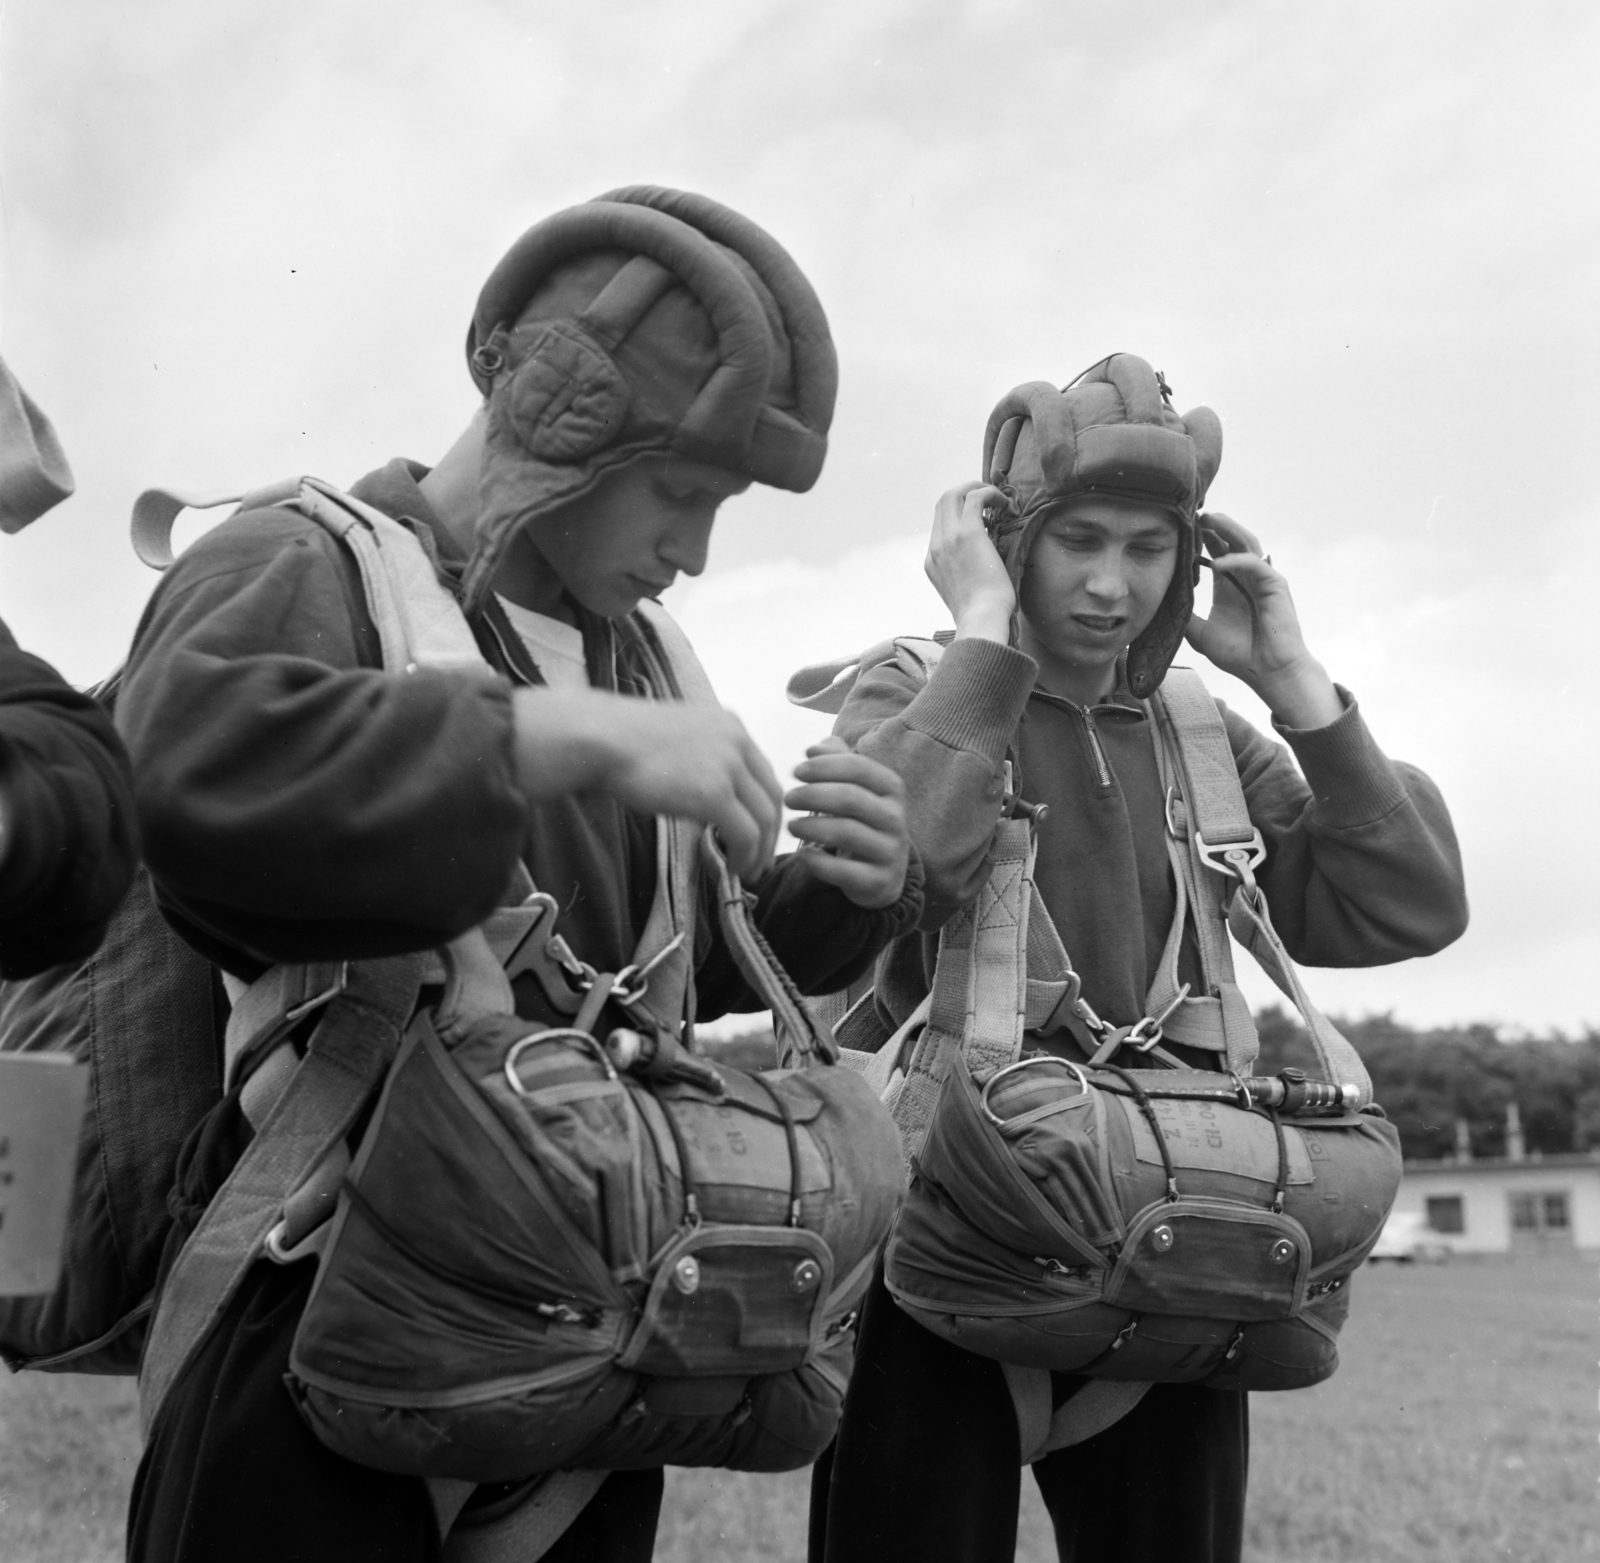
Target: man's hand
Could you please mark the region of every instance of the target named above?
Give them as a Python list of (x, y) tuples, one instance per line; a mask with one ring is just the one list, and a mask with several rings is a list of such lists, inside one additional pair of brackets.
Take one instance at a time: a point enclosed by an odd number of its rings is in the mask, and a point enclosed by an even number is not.
[(1266, 559), (1259, 539), (1223, 513), (1203, 513), (1198, 521), (1215, 580), (1210, 618), (1193, 615), (1186, 631), (1187, 641), (1218, 667), (1247, 683), (1285, 727), (1307, 729), (1328, 725), (1342, 714), (1344, 707), (1325, 670), (1306, 648), (1287, 581)]
[(806, 865), (815, 877), (835, 886), (856, 905), (872, 910), (893, 906), (903, 890), (910, 850), (904, 807), (904, 786), (899, 776), (880, 763), (851, 751), (841, 738), (830, 737), (807, 749), (807, 759), (794, 770), (800, 784), (783, 799), (791, 809), (809, 811), (787, 828), (807, 848), (821, 848), (804, 854)]
[(946, 492), (938, 502), (924, 570), (950, 610), (956, 626), (956, 638), (985, 638), (1005, 645), (1009, 641), (1011, 620), (1017, 601), (1007, 570), (984, 527), (983, 512), (988, 506), (1009, 509), (1012, 503), (996, 486), (970, 481)]
[(517, 689), (513, 695), (516, 770), (519, 786), (531, 805), (576, 792), (608, 796), (637, 813), (674, 815), (699, 820), (716, 829), (732, 870), (743, 878), (756, 879), (771, 866), (781, 822), (781, 790), (774, 773), (736, 715), (723, 709), (624, 697), (601, 691), (557, 692), (546, 689)]

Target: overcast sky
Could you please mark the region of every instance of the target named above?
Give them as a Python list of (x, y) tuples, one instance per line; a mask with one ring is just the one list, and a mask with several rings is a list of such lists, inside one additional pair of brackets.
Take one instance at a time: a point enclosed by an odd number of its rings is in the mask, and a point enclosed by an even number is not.
[[(706, 575), (672, 596), (721, 689), (785, 770), (826, 722), (783, 706), (781, 684), (795, 665), (945, 622), (918, 565), (934, 498), (976, 472), (987, 409), (1018, 380), (1064, 380), (1111, 350), (1134, 350), (1166, 371), (1181, 407), (1210, 403), (1228, 439), (1211, 503), (1257, 529), (1293, 582), (1312, 647), (1359, 698), (1382, 743), (1441, 782), (1464, 841), (1475, 922), (1446, 955), (1374, 972), (1313, 974), (1325, 1007), (1433, 1023), (1483, 1018), (1536, 1029), (1600, 1021), (1595, 598), (1599, 574), (1596, 8), (1586, 3), (1074, 3), (1070, 0), (672, 0), (668, 3), (316, 0), (12, 0), (0, 10), (0, 352), (56, 423), (80, 479), (76, 498), (0, 549), (0, 611), (22, 640), (86, 683), (118, 662), (152, 580), (126, 548), (125, 516), (144, 485), (237, 490), (299, 470), (346, 482), (393, 454), (436, 457), (473, 410), (460, 344), (480, 280), (514, 237), (542, 215), (623, 182), (673, 183), (714, 195), (766, 224), (808, 269), (834, 324), (843, 380), (828, 470), (810, 496), (752, 494), (727, 508)], [(1239, 687), (1208, 671), (1214, 689), (1259, 716)]]

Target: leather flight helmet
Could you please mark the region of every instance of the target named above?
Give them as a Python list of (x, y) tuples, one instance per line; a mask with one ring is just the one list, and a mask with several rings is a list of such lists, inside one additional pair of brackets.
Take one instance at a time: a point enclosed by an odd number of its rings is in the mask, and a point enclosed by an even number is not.
[(469, 608), (482, 600), (513, 534), (529, 520), (582, 496), (609, 471), (649, 452), (670, 452), (718, 466), (757, 482), (795, 491), (810, 489), (823, 465), (837, 387), (837, 364), (827, 320), (813, 289), (787, 252), (756, 224), (705, 196), (650, 186), (629, 186), (554, 215), (526, 232), (497, 265), (482, 289), (467, 337), (468, 366), (489, 407), (489, 426), (482, 482), (484, 515), (464, 583)]
[(1202, 406), (1180, 416), (1172, 407), (1166, 380), (1138, 356), (1121, 353), (1103, 359), (1060, 390), (1048, 382), (1029, 382), (1008, 393), (991, 414), (984, 438), (984, 477), (1011, 497), (1015, 513), (1001, 518), (993, 535), (1014, 585), (1019, 588), (1028, 553), (1042, 523), (1064, 501), (1080, 494), (1100, 494), (1155, 505), (1171, 514), (1178, 526), (1179, 552), (1171, 584), (1153, 620), (1129, 646), (1125, 675), (1131, 693), (1143, 700), (1158, 687), (1180, 645), (1192, 611), (1200, 566), (1197, 515), (1222, 459), (1222, 428), (1214, 411)]

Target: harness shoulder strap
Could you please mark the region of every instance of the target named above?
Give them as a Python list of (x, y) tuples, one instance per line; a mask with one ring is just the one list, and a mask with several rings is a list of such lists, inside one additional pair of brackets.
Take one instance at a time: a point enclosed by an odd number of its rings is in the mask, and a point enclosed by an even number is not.
[[(1174, 802), (1169, 800), (1169, 828), (1174, 838), (1174, 864), (1189, 892), (1205, 957), (1207, 940), (1227, 942), (1221, 925), (1249, 952), (1301, 1015), (1327, 1081), (1356, 1086), (1359, 1106), (1372, 1101), (1371, 1080), (1355, 1049), (1312, 1003), (1275, 928), (1254, 871), (1266, 857), (1264, 843), (1250, 816), (1221, 715), (1212, 696), (1192, 669), (1173, 668), (1168, 673), (1154, 701), (1164, 734), (1175, 752), (1183, 818), (1180, 828)], [(1259, 1049), (1252, 1021), (1246, 1047), (1237, 1047), (1230, 1031), (1227, 1050), (1230, 1069), (1247, 1075)], [(1230, 961), (1223, 997), (1225, 1026), (1229, 1005), (1249, 1011), (1232, 980)]]
[(339, 995), (329, 1002), (302, 1059), (266, 1119), (181, 1250), (164, 1283), (140, 1370), (141, 1421), (147, 1437), (169, 1389), (203, 1344), (226, 1309), (248, 1269), (263, 1255), (269, 1234), (280, 1220), (286, 1199), (337, 1148), (394, 1057), (420, 990), (418, 961), (409, 957), (360, 963)]
[[(1035, 844), (1028, 820), (1005, 820), (997, 830), (992, 871), (977, 897), (944, 924), (924, 1026), (915, 1036), (916, 1015), (878, 1055), (877, 1070), (891, 1081), (884, 1097), (900, 1129), (903, 1153), (908, 1162), (920, 1152), (943, 1080), (957, 1052), (979, 1082), (1019, 1058), (1028, 1019), (1027, 953)], [(915, 1040), (901, 1081), (892, 1083), (900, 1052)]]

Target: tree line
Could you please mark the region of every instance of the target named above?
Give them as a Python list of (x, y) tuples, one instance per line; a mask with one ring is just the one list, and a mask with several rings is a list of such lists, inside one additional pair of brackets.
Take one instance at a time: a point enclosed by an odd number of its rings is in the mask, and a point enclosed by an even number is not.
[[(1488, 1024), (1421, 1030), (1406, 1025), (1385, 1014), (1355, 1020), (1335, 1017), (1334, 1023), (1358, 1050), (1372, 1076), (1376, 1098), (1398, 1129), (1407, 1158), (1441, 1158), (1455, 1154), (1458, 1118), (1467, 1122), (1474, 1157), (1498, 1157), (1506, 1154), (1506, 1106), (1514, 1100), (1518, 1107), (1527, 1151), (1551, 1154), (1600, 1149), (1600, 1032), (1591, 1027), (1578, 1036), (1552, 1035), (1506, 1041)], [(1289, 1064), (1318, 1073), (1308, 1038), (1298, 1020), (1279, 1006), (1270, 1006), (1256, 1016), (1263, 1046), (1256, 1073), (1270, 1074)]]

